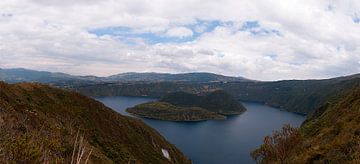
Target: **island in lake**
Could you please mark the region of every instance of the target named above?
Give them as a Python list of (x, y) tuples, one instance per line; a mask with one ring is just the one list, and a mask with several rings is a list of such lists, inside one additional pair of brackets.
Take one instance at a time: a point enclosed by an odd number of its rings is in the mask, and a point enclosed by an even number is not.
[(162, 120), (171, 121), (193, 121), (216, 120), (224, 120), (229, 115), (235, 115), (240, 114), (246, 111), (246, 108), (238, 101), (225, 91), (221, 90), (217, 90), (203, 95), (199, 95), (190, 93), (182, 92), (176, 92), (170, 93), (166, 95), (158, 101), (140, 104), (134, 107), (126, 109), (126, 111), (134, 115), (142, 117)]

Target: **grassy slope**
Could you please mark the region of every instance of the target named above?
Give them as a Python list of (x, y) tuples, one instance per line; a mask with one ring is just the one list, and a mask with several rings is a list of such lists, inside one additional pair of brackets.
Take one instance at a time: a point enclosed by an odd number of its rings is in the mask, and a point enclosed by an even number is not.
[(127, 112), (143, 117), (151, 118), (156, 119), (172, 121), (199, 121), (212, 119), (216, 119), (220, 120), (225, 119), (225, 117), (216, 113), (207, 111), (207, 110), (197, 107), (180, 107), (164, 102), (149, 102), (151, 103), (146, 103), (138, 105), (132, 108), (127, 108)]
[(334, 163), (360, 163), (360, 85), (354, 89), (350, 89), (350, 91), (344, 91), (344, 96), (336, 100), (329, 100), (327, 104), (316, 110), (302, 125), (296, 133), (290, 133), (283, 131), (281, 132), (287, 137), (279, 137), (278, 133), (273, 134), (272, 138), (277, 138), (274, 142), (267, 137), (264, 140), (264, 144), (258, 149), (251, 154), (261, 158), (261, 163)]
[(292, 160), (322, 163), (330, 162), (331, 163), (346, 163), (351, 162), (356, 163), (360, 163), (360, 86), (357, 89), (353, 90), (338, 101), (330, 102), (326, 105), (318, 109), (316, 113), (311, 117), (302, 125), (300, 130), (304, 138), (295, 152), (291, 157)]
[[(90, 158), (91, 163), (136, 163), (189, 163), (185, 156), (176, 148), (165, 140), (161, 135), (151, 128), (147, 126), (141, 121), (123, 116), (113, 111), (97, 101), (74, 92), (66, 91), (44, 85), (27, 83), (11, 85), (0, 82), (0, 148), (0, 162), (11, 161), (18, 163), (39, 163), (45, 160), (54, 162), (67, 163), (70, 161), (74, 142), (78, 129), (80, 129), (80, 134), (84, 136), (87, 149), (85, 154), (89, 153), (89, 149), (94, 148)], [(161, 148), (168, 149), (171, 158), (171, 162), (162, 155)]]

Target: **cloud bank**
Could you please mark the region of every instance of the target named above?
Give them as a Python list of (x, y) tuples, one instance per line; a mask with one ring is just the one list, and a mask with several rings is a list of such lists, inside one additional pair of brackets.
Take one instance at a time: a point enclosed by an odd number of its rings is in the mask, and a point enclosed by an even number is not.
[(203, 71), (235, 76), (241, 76), (261, 80), (324, 78), (351, 74), (360, 72), (360, 2), (355, 0), (327, 0), (309, 1), (291, 0), (285, 1), (245, 0), (241, 1), (225, 0), (221, 1), (201, 0), (155, 0), (151, 1), (143, 0), (19, 0), (1, 0), (0, 5), (0, 68), (22, 67), (41, 70), (56, 71), (83, 75), (92, 74), (101, 76), (130, 71), (143, 72), (169, 72), (173, 73)]

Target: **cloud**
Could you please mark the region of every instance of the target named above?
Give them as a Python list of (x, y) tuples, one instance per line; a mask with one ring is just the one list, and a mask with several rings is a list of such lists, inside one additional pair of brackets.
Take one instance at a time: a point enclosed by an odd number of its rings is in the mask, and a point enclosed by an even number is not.
[(174, 27), (176, 28), (172, 28), (167, 31), (165, 35), (171, 37), (179, 37), (177, 38), (191, 37), (193, 34), (192, 30), (185, 27)]
[(333, 1), (329, 0), (309, 1), (290, 0), (286, 1), (276, 0), (272, 1), (254, 0), (235, 1), (231, 0), (216, 1), (200, 0), (176, 0), (172, 1), (160, 0), (149, 1), (139, 0), (80, 0), (76, 1), (68, 0), (57, 1), (53, 0), (1, 0), (0, 5), (0, 67), (22, 67), (43, 70), (58, 71), (76, 74), (83, 74), (108, 75), (126, 71), (177, 72), (206, 71), (228, 75), (241, 76), (262, 80), (324, 78), (351, 74), (360, 72), (360, 26), (359, 22), (360, 8), (360, 2), (355, 0)]

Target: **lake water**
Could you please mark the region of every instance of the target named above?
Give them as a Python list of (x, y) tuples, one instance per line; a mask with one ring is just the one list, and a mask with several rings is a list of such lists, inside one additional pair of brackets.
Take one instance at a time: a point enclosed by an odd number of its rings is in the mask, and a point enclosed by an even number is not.
[[(262, 143), (264, 136), (271, 134), (273, 130), (278, 130), (285, 124), (290, 124), (294, 126), (299, 126), (305, 120), (305, 116), (284, 111), (260, 104), (243, 102), (242, 103), (248, 110), (241, 115), (233, 116), (224, 121), (219, 121), (185, 122), (172, 122), (149, 119), (143, 119), (144, 122), (158, 131), (170, 142), (176, 145), (186, 156), (192, 160), (194, 164), (240, 164), (255, 163), (250, 156), (250, 151), (256, 148)], [(124, 115), (129, 115), (124, 109), (142, 103), (156, 100), (151, 98), (137, 97), (126, 97), (118, 96), (116, 97), (103, 97), (97, 99), (116, 111)]]

